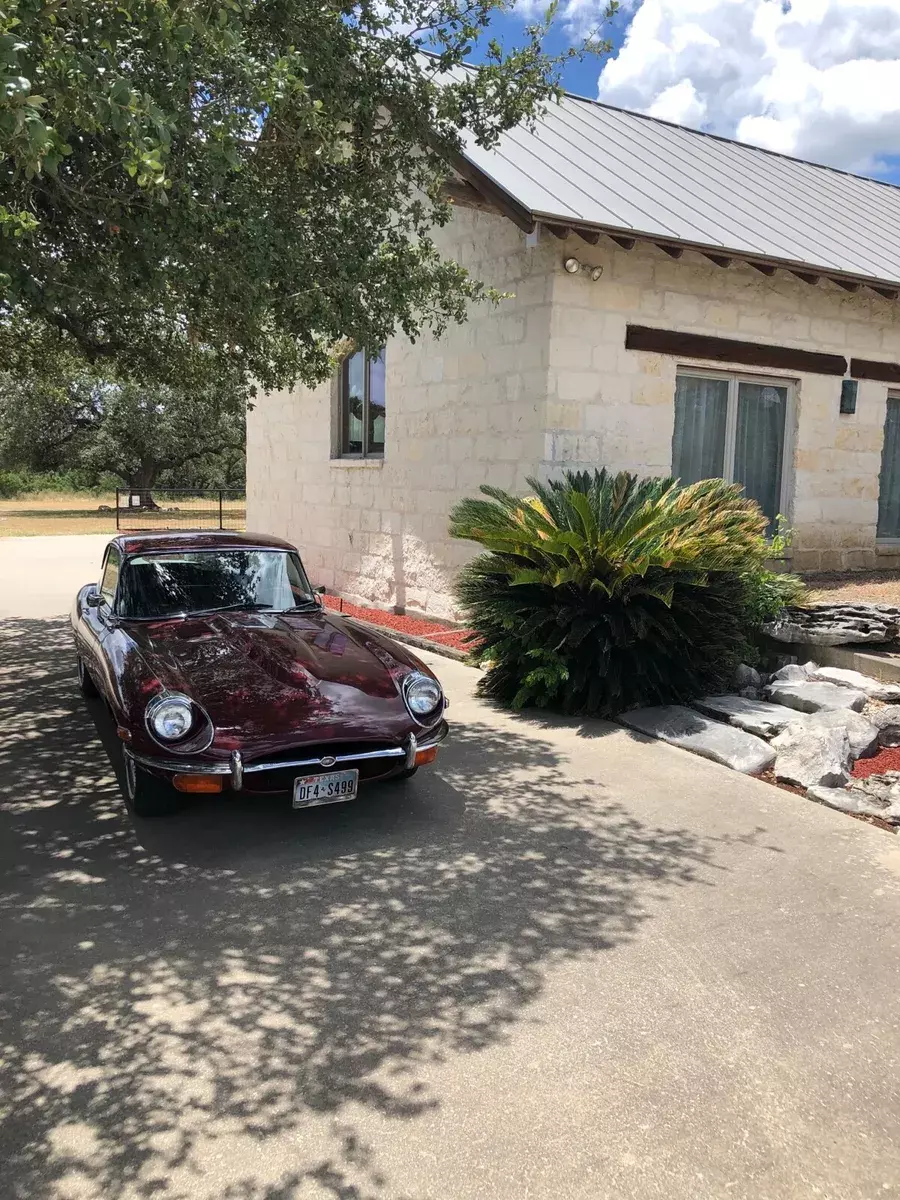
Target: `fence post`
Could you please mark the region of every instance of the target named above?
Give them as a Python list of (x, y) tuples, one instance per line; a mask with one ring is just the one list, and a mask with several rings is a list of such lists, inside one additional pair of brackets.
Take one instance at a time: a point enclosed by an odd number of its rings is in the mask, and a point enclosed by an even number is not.
[(116, 528), (117, 532), (120, 531), (120, 489), (116, 488)]
[(219, 490), (219, 528), (220, 530), (224, 529), (223, 518), (223, 493), (221, 487)]

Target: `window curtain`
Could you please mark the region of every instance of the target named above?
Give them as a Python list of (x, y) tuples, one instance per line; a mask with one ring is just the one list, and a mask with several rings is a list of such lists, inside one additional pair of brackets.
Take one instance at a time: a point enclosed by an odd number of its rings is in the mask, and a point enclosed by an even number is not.
[(880, 480), (877, 534), (879, 538), (900, 538), (900, 396), (888, 396), (887, 403)]
[(727, 380), (679, 375), (676, 382), (675, 409), (672, 462), (673, 475), (685, 485), (702, 479), (723, 476), (724, 464), (729, 385)]
[(735, 439), (734, 479), (743, 485), (746, 495), (757, 502), (773, 527), (781, 506), (782, 467), (787, 401), (787, 388), (741, 382), (738, 385), (738, 397)]

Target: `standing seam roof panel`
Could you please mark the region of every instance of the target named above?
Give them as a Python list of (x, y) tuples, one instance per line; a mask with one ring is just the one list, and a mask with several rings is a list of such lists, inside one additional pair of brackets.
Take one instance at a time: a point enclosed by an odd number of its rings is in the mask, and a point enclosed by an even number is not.
[(494, 150), (465, 146), (464, 155), (524, 207), (550, 221), (582, 223), (705, 246), (888, 281), (900, 282), (900, 188), (776, 154), (572, 96), (565, 96), (560, 104), (549, 106), (532, 131), (520, 126), (504, 135)]

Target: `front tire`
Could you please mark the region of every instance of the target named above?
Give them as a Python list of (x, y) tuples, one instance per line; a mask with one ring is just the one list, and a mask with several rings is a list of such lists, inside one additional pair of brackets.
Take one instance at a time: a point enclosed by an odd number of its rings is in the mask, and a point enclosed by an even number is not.
[(178, 792), (169, 784), (137, 766), (130, 754), (125, 753), (124, 758), (124, 783), (123, 790), (127, 807), (135, 815), (142, 818), (154, 818), (174, 814), (181, 806), (181, 798)]
[(99, 696), (99, 692), (84, 662), (83, 658), (79, 655), (77, 658), (77, 673), (79, 690), (84, 697), (90, 699), (94, 699)]

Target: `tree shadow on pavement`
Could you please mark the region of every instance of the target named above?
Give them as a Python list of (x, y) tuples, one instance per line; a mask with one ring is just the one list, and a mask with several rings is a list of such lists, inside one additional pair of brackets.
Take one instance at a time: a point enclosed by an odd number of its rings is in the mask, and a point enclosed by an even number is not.
[(388, 1179), (353, 1123), (362, 1109), (390, 1122), (425, 1116), (440, 1106), (439, 1065), (501, 1043), (541, 994), (549, 970), (567, 960), (599, 953), (631, 937), (666, 895), (711, 864), (712, 845), (686, 830), (647, 827), (604, 796), (601, 786), (573, 775), (552, 745), (531, 727), (513, 734), (484, 722), (456, 728), (435, 769), (406, 784), (373, 788), (352, 805), (295, 813), (284, 798), (205, 798), (168, 821), (131, 823), (103, 745), (117, 747), (102, 705), (87, 708), (75, 689), (73, 655), (66, 622), (13, 620), (0, 624), (0, 849), (4, 993), (0, 1093), (7, 1110), (0, 1146), (6, 1196), (258, 1200), (316, 1196), (361, 1200), (410, 1196), (402, 1179)]

